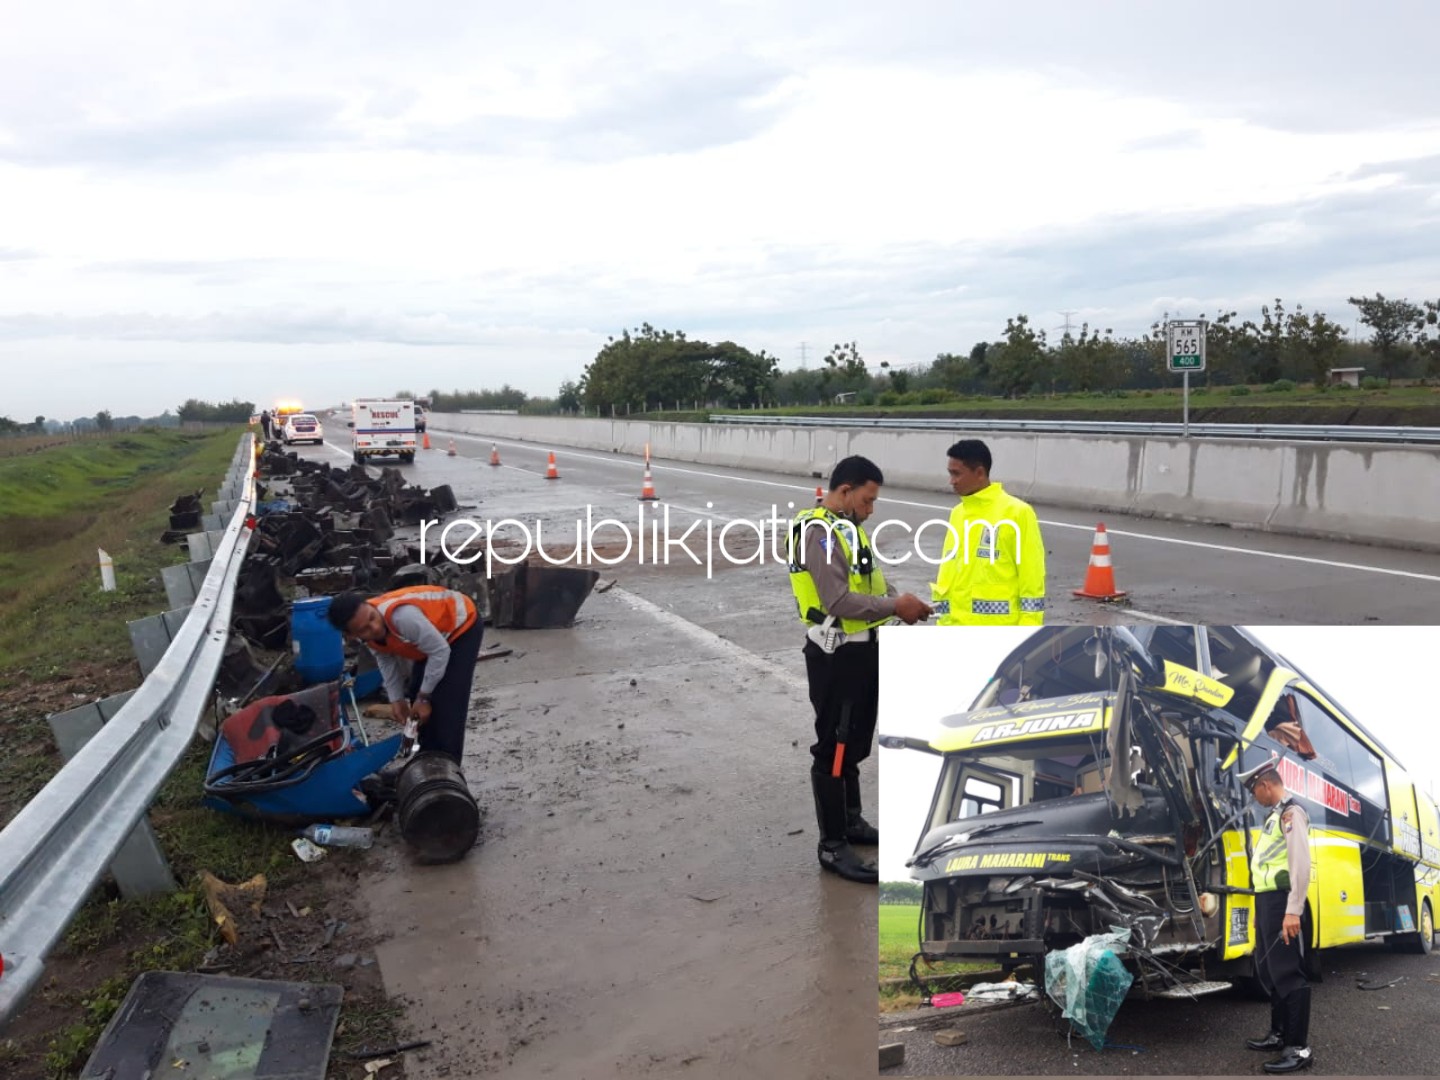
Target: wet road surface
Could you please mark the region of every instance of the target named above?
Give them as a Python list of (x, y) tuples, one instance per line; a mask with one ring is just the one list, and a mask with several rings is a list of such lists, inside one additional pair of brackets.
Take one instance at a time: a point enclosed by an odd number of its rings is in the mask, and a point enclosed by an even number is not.
[[(587, 600), (573, 629), (536, 631), (488, 628), (485, 642), (514, 648), (513, 656), (479, 664), (463, 769), (487, 816), (480, 845), (453, 867), (416, 867), (394, 835), (382, 837), (362, 889), (375, 927), (392, 929), (377, 955), (388, 991), (404, 1000), (413, 1037), (434, 1041), (428, 1050), (407, 1055), (408, 1076), (747, 1076), (842, 1077), (872, 1057), (876, 890), (821, 874), (815, 860), (815, 825), (807, 775), (811, 726), (798, 633), (783, 576), (734, 569), (709, 582), (702, 571), (663, 567), (605, 572), (617, 585)], [(634, 512), (632, 503), (569, 479), (552, 485), (518, 470), (496, 470), (436, 449), (404, 472), (425, 487), (450, 482), (467, 514), (564, 520), (586, 499)], [(867, 799), (874, 804), (874, 758), (861, 769)], [(742, 574), (756, 583), (736, 593), (727, 583)]]

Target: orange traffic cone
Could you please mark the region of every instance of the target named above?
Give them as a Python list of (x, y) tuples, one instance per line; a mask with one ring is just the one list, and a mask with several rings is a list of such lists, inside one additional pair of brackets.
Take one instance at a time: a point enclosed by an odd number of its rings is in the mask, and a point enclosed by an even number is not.
[(447, 452), (448, 456), (456, 456), (457, 452), (454, 440), (452, 437), (448, 443)]
[(815, 505), (819, 506), (823, 503), (824, 497), (824, 492), (822, 486), (817, 486), (815, 494)]
[(490, 456), (489, 464), (496, 467), (500, 466), (501, 462), (497, 445), (492, 442), (492, 452)]
[(428, 434), (428, 429), (423, 432), (423, 437), (422, 448), (426, 450), (432, 449), (431, 443)]
[(545, 479), (550, 480), (560, 479), (558, 472), (555, 455), (553, 451), (549, 452), (547, 471), (545, 475)]
[(650, 465), (647, 463), (645, 467), (643, 476), (642, 493), (639, 498), (640, 501), (654, 501), (658, 498), (654, 487)]
[(1074, 590), (1074, 596), (1106, 600), (1112, 600), (1124, 597), (1127, 593), (1116, 590), (1108, 538), (1103, 523), (1098, 523), (1083, 589)]

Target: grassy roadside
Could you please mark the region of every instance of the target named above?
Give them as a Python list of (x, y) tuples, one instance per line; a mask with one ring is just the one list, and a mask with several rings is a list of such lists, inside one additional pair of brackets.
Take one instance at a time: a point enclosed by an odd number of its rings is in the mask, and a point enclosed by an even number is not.
[[(919, 947), (918, 921), (920, 909), (918, 905), (880, 904), (878, 910), (879, 980), (879, 1012), (901, 1011), (918, 1007), (922, 998), (914, 986), (887, 986), (884, 980), (908, 978), (910, 962)], [(991, 969), (995, 965), (960, 962), (921, 965), (922, 975), (938, 979), (944, 976)]]
[[(208, 508), (244, 428), (210, 432), (144, 431), (79, 441), (0, 459), (0, 824), (7, 822), (61, 765), (44, 717), (135, 686), (140, 682), (125, 623), (167, 608), (160, 569), (188, 558), (185, 548), (160, 544), (175, 496), (200, 490)], [(57, 1080), (77, 1075), (135, 977), (145, 970), (193, 971), (204, 962), (237, 975), (344, 982), (347, 990), (336, 1049), (395, 1043), (400, 1011), (385, 1000), (375, 967), (337, 975), (326, 962), (292, 967), (294, 954), (319, 953), (328, 918), (350, 925), (335, 941), (346, 952), (368, 946), (351, 905), (364, 853), (338, 852), (317, 868), (299, 863), (288, 849), (290, 832), (216, 813), (199, 804), (210, 747), (198, 740), (162, 789), (149, 817), (180, 888), (172, 894), (139, 901), (119, 899), (108, 881), (96, 889), (46, 967), (46, 977), (0, 1039), (0, 1074), (12, 1080)], [(223, 948), (198, 884), (202, 869), (234, 884), (263, 873), (269, 882), (263, 916), (242, 916), (239, 946)], [(114, 558), (118, 589), (100, 592), (96, 548), (104, 547)], [(334, 1078), (364, 1075), (360, 1062), (332, 1065)]]

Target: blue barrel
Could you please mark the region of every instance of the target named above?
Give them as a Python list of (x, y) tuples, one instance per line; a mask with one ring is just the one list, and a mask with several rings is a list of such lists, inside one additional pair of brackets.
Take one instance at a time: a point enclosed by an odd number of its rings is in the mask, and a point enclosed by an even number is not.
[(344, 662), (342, 634), (329, 623), (326, 616), (333, 597), (324, 596), (297, 600), (292, 604), (291, 637), (297, 654), (293, 666), (307, 686), (338, 679), (342, 673)]

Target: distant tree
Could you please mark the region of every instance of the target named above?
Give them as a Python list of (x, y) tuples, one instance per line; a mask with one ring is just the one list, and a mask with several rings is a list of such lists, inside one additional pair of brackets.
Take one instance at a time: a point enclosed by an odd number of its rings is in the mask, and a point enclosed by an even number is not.
[(1120, 349), (1113, 338), (1113, 329), (1091, 332), (1088, 323), (1083, 323), (1078, 337), (1066, 333), (1056, 354), (1054, 365), (1057, 377), (1071, 388), (1081, 391), (1107, 390), (1118, 386), (1125, 376)]
[(96, 428), (100, 431), (107, 432), (114, 430), (114, 422), (110, 411), (106, 410), (102, 410), (96, 414), (94, 420)]
[(572, 380), (565, 380), (560, 386), (556, 401), (559, 408), (567, 412), (578, 412), (581, 407), (581, 397), (579, 384)]
[(396, 400), (415, 400), (416, 396), (412, 391), (406, 390), (399, 390), (394, 393), (393, 398)]
[(196, 421), (238, 423), (247, 423), (256, 410), (253, 402), (234, 400), (217, 404), (192, 398), (183, 403), (176, 411), (180, 421)]
[(1021, 314), (1007, 320), (1005, 340), (987, 351), (990, 367), (991, 384), (995, 391), (1006, 397), (1019, 396), (1047, 386), (1053, 369), (1044, 331), (1031, 328), (1027, 315)]
[(11, 434), (22, 430), (22, 425), (6, 416), (0, 416), (0, 433)]
[(438, 412), (456, 412), (468, 409), (511, 410), (519, 411), (528, 404), (529, 398), (524, 392), (512, 387), (507, 383), (497, 390), (464, 391), (457, 389), (447, 392), (432, 390), (430, 394), (431, 408)]
[(859, 353), (856, 342), (836, 343), (824, 358), (824, 362), (848, 389), (857, 389), (868, 381), (869, 373), (865, 362)]
[(32, 426), (34, 431), (38, 434), (42, 434), (46, 431), (45, 424), (45, 418), (42, 414), (35, 417)]
[(1432, 377), (1440, 376), (1440, 300), (1425, 300), (1423, 304), (1423, 313), (1417, 317), (1414, 329), (1417, 351), (1425, 362), (1425, 375)]
[(1248, 344), (1251, 358), (1249, 369), (1246, 375), (1249, 382), (1268, 384), (1281, 377), (1286, 347), (1285, 335), (1286, 323), (1283, 300), (1276, 298), (1273, 311), (1268, 305), (1261, 305), (1262, 322), (1258, 325), (1249, 319), (1241, 325), (1240, 330)]
[(1318, 388), (1325, 386), (1328, 380), (1330, 368), (1335, 366), (1344, 346), (1345, 330), (1341, 325), (1331, 320), (1322, 312), (1306, 313), (1301, 305), (1297, 304), (1287, 321), (1286, 334), (1287, 347), (1291, 352), (1296, 370), (1305, 372)]
[(1424, 316), (1424, 310), (1406, 299), (1388, 300), (1378, 292), (1374, 297), (1349, 297), (1348, 302), (1360, 310), (1360, 321), (1372, 329), (1372, 341), (1384, 375), (1388, 378), (1393, 378), (1405, 359), (1404, 345), (1412, 338), (1416, 325)]

